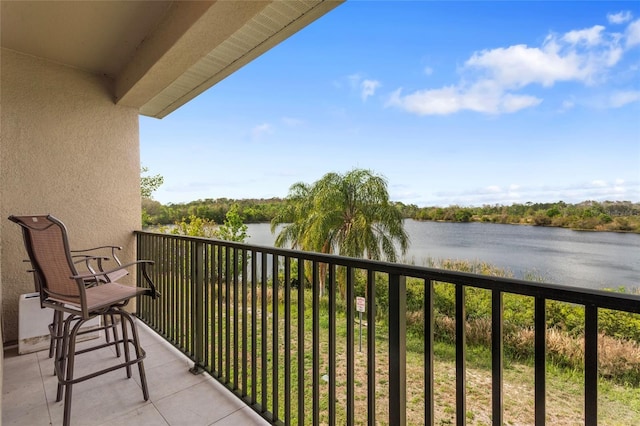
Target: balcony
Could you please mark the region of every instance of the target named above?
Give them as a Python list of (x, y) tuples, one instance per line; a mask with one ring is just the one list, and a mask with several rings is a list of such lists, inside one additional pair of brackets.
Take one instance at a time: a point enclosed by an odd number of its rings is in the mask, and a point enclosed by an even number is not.
[[(193, 369), (207, 372), (268, 421), (277, 424), (418, 424), (451, 423), (464, 424), (469, 417), (488, 424), (519, 423), (538, 424), (555, 423), (557, 395), (550, 396), (546, 386), (559, 380), (546, 372), (551, 330), (546, 320), (548, 310), (561, 305), (581, 310), (584, 318), (583, 333), (578, 340), (583, 358), (578, 407), (573, 409), (571, 423), (598, 424), (598, 410), (606, 403), (597, 399), (602, 373), (599, 368), (599, 353), (606, 350), (597, 319), (613, 312), (640, 314), (640, 296), (372, 261), (197, 238), (137, 232), (138, 257), (155, 260), (154, 279), (164, 297), (160, 301), (139, 300), (138, 316), (193, 360)], [(504, 309), (504, 296), (531, 305), (532, 356), (530, 393), (522, 383), (507, 383), (505, 376), (505, 337), (512, 324)], [(467, 365), (469, 317), (466, 295), (473, 291), (486, 293), (490, 312), (489, 372), (483, 376)], [(450, 287), (455, 348), (449, 369), (434, 357), (434, 329), (438, 328), (435, 289), (443, 285)], [(407, 322), (421, 322), (423, 333), (419, 349), (407, 347)], [(530, 398), (528, 419), (513, 419), (509, 406), (512, 401)], [(469, 404), (468, 384), (481, 380), (485, 404)], [(419, 319), (407, 317), (417, 308), (407, 306), (408, 292), (419, 293)], [(442, 411), (443, 387), (434, 382), (434, 377), (450, 382), (445, 391), (453, 402)], [(356, 297), (364, 298), (365, 313), (355, 304)]]
[[(145, 365), (150, 392), (150, 401), (143, 401), (137, 369), (133, 368), (133, 378), (128, 380), (122, 369), (75, 385), (72, 408), (72, 425), (185, 425), (264, 425), (268, 424), (221, 385), (206, 375), (194, 375), (189, 372), (190, 360), (139, 321), (141, 343), (147, 354)], [(53, 372), (53, 362), (45, 351), (18, 356), (15, 348), (6, 351), (4, 357), (3, 400), (2, 423), (6, 425), (32, 426), (62, 425), (63, 401), (55, 402), (57, 380)], [(78, 367), (84, 370), (96, 363), (103, 365), (116, 359), (112, 348), (88, 353), (78, 357)], [(79, 344), (83, 346), (91, 345), (93, 340)]]
[[(603, 370), (599, 364), (606, 349), (597, 321), (612, 313), (640, 314), (640, 296), (448, 271), (183, 236), (136, 232), (138, 258), (155, 260), (152, 277), (163, 297), (158, 300), (138, 299), (137, 314), (143, 325), (151, 403), (143, 403), (138, 385), (126, 381), (116, 372), (83, 384), (88, 391), (75, 393), (73, 417), (78, 425), (90, 413), (107, 424), (123, 421), (144, 424), (232, 424), (358, 424), (537, 424), (609, 424), (598, 415), (624, 408), (625, 403), (599, 399)], [(5, 358), (4, 419), (7, 424), (59, 423), (63, 412), (60, 403), (49, 403), (56, 379), (47, 373), (51, 363), (43, 354)], [(547, 371), (552, 331), (545, 317), (560, 304), (583, 311), (583, 332), (578, 341), (584, 356), (576, 391), (569, 397), (550, 393), (566, 384)], [(504, 301), (516, 297), (531, 305), (532, 360), (527, 367), (530, 381), (514, 382), (512, 361), (504, 355), (512, 320)], [(484, 292), (489, 301), (487, 367), (469, 365), (470, 353), (477, 348), (470, 326), (475, 292)], [(451, 295), (450, 330), (454, 337), (453, 350), (447, 360), (437, 356), (438, 334), (443, 327), (437, 292), (447, 285)], [(124, 394), (105, 397), (96, 387), (107, 383), (102, 381), (119, 381)], [(415, 336), (407, 337), (408, 323), (414, 331), (417, 322), (422, 332), (417, 346)], [(572, 405), (559, 421), (558, 404)], [(408, 306), (418, 300), (421, 306)]]

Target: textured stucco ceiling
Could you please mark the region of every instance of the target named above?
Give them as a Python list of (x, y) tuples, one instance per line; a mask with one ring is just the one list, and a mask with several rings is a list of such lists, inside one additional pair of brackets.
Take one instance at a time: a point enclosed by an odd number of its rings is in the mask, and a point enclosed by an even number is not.
[(113, 81), (113, 102), (139, 109), (141, 114), (160, 118), (165, 116), (280, 42), (336, 7), (343, 0), (331, 1), (300, 0), (296, 1), (118, 1), (12, 1), (2, 0), (0, 13), (2, 47), (93, 73), (105, 75)]

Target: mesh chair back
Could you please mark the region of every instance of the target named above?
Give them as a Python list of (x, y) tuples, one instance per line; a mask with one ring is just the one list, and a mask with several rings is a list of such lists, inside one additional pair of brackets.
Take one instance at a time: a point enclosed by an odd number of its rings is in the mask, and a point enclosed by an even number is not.
[(81, 296), (78, 283), (71, 277), (78, 274), (74, 266), (69, 249), (67, 234), (64, 224), (52, 216), (48, 215), (34, 215), (32, 216), (11, 216), (9, 219), (22, 226), (23, 236), (28, 255), (40, 282), (42, 292), (41, 297), (49, 297), (67, 302), (80, 303)]

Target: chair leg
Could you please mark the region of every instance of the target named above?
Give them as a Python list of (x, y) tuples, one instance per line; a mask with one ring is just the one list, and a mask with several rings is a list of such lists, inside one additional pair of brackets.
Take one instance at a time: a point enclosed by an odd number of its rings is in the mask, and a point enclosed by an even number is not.
[[(123, 345), (124, 349), (125, 361), (127, 363), (130, 361), (130, 354), (128, 334), (127, 327), (127, 322), (129, 321), (124, 321), (125, 317), (124, 311), (120, 311), (121, 323), (123, 339)], [(127, 365), (126, 370), (127, 378), (132, 378), (131, 366)]]
[(105, 313), (102, 317), (103, 327), (105, 327), (105, 339), (107, 343), (110, 343), (110, 337), (109, 332), (108, 332), (112, 323), (109, 322), (108, 319), (110, 316), (106, 314)]
[[(64, 316), (63, 312), (55, 310), (54, 313), (54, 317), (53, 322), (50, 327), (50, 345), (49, 358), (52, 358), (53, 352), (55, 350), (54, 364), (60, 358), (60, 354), (62, 349), (62, 344), (64, 325)], [(53, 375), (56, 375), (55, 367), (54, 369)]]
[[(63, 330), (58, 339), (56, 346), (56, 357), (55, 361), (56, 367), (56, 373), (58, 376), (58, 380), (56, 402), (58, 402), (62, 400), (64, 389), (62, 382), (67, 366), (67, 360), (70, 355), (69, 352), (69, 340), (70, 326), (75, 317), (71, 314), (67, 319), (61, 322), (59, 327)], [(75, 347), (75, 341), (74, 343), (74, 349)]]
[[(130, 314), (124, 311), (121, 311), (122, 315), (120, 320), (124, 323), (125, 318), (130, 325), (132, 333), (132, 343), (133, 343), (137, 359), (141, 359), (138, 363), (138, 368), (142, 390), (143, 390), (143, 397), (145, 401), (149, 401), (149, 395), (146, 377), (146, 375), (142, 358), (143, 356), (143, 351), (140, 345), (139, 338), (136, 325), (135, 320)], [(128, 346), (127, 341), (124, 345)]]
[[(71, 315), (65, 320), (60, 322), (57, 327), (61, 331), (55, 345), (56, 358), (54, 363), (58, 380), (58, 385), (56, 401), (61, 401), (64, 395), (64, 403), (63, 426), (70, 426), (73, 384), (84, 381), (123, 367), (127, 369), (127, 377), (132, 378), (131, 364), (137, 363), (140, 377), (144, 400), (149, 401), (149, 392), (143, 362), (146, 352), (140, 347), (139, 337), (134, 318), (123, 309), (113, 308), (104, 315), (109, 317), (115, 326), (114, 316), (119, 314), (123, 339), (119, 341), (124, 344), (124, 352), (125, 358), (124, 363), (119, 363), (80, 377), (74, 378), (75, 360), (75, 355), (108, 347), (108, 344), (102, 344), (84, 349), (76, 350), (77, 339), (81, 327), (91, 318), (83, 319), (75, 315)], [(136, 357), (132, 361), (129, 344), (133, 345)], [(129, 326), (131, 331), (131, 338), (129, 338)]]
[(118, 342), (118, 334), (117, 327), (113, 313), (109, 314), (110, 319), (111, 331), (112, 329), (115, 344), (116, 356), (119, 357), (121, 356), (121, 352), (119, 343)]
[(53, 318), (52, 322), (49, 326), (50, 338), (49, 354), (48, 355), (49, 358), (53, 358), (56, 345), (56, 339), (58, 334), (59, 312), (60, 311), (54, 310)]
[(64, 322), (63, 312), (54, 310), (53, 320), (49, 327), (50, 337), (49, 358), (53, 358), (57, 352), (57, 348), (61, 342), (63, 329), (63, 320)]
[(76, 341), (78, 332), (81, 326), (84, 324), (85, 320), (80, 320), (74, 326), (69, 336), (68, 333), (68, 356), (66, 368), (66, 375), (65, 396), (63, 422), (63, 426), (69, 426), (70, 424), (72, 393), (72, 381), (74, 377), (74, 372), (76, 348)]

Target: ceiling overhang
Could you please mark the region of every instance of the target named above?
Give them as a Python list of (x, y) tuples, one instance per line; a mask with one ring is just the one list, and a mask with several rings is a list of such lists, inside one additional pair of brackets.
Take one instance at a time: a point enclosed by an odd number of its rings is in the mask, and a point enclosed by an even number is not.
[(252, 1), (49, 1), (4, 1), (0, 15), (2, 47), (109, 77), (113, 82), (112, 86), (114, 103), (137, 108), (142, 115), (162, 118), (339, 5), (344, 0)]

